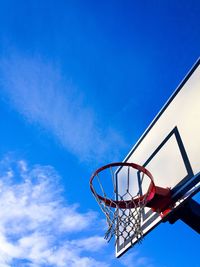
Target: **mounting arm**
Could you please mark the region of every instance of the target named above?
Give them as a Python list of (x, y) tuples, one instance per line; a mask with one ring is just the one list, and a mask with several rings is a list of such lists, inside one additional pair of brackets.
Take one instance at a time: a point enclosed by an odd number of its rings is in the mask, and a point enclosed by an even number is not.
[(164, 221), (168, 221), (170, 224), (174, 224), (176, 221), (180, 219), (181, 220), (198, 233), (200, 234), (200, 204), (195, 201), (196, 200), (190, 199), (188, 202), (173, 212), (169, 214), (170, 215), (166, 217)]

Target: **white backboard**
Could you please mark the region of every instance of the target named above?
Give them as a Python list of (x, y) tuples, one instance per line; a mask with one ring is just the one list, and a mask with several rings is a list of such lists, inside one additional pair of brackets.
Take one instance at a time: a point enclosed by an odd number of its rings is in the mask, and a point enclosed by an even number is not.
[[(186, 200), (188, 191), (195, 185), (192, 182), (198, 175), (200, 171), (200, 89), (200, 58), (162, 109), (130, 152), (124, 161), (136, 163), (145, 167), (152, 173), (156, 186), (172, 188), (172, 197), (177, 200), (177, 207), (182, 199)], [(144, 234), (146, 234), (161, 222), (161, 218), (158, 213), (153, 212), (150, 208), (143, 209), (142, 224)], [(123, 238), (119, 238), (116, 245), (116, 256), (119, 257), (131, 247), (136, 241), (132, 235), (125, 243)], [(121, 182), (118, 190), (122, 190), (123, 185)], [(120, 169), (117, 174), (120, 175)]]

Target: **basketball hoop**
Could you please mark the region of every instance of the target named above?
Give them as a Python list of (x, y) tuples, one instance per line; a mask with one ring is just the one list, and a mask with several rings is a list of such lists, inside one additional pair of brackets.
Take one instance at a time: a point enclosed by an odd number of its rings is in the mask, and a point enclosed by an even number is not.
[[(108, 228), (105, 234), (105, 239), (109, 240), (115, 235), (117, 241), (122, 237), (124, 245), (133, 235), (138, 241), (141, 241), (143, 237), (142, 220), (142, 213), (145, 207), (150, 207), (156, 211), (162, 212), (166, 206), (169, 207), (170, 197), (170, 189), (159, 188), (155, 186), (152, 174), (144, 167), (134, 163), (119, 162), (106, 165), (96, 170), (90, 179), (90, 188), (95, 198), (106, 217)], [(126, 185), (124, 191), (119, 191), (118, 183), (123, 183)], [(145, 179), (149, 181), (144, 183), (146, 184), (145, 188), (142, 188), (142, 181)], [(105, 179), (109, 175), (110, 183), (109, 185), (109, 180)], [(100, 176), (104, 176), (103, 180)], [(137, 182), (139, 178), (141, 182)], [(160, 204), (158, 204), (158, 200), (160, 200)], [(136, 183), (138, 186), (136, 189)], [(107, 193), (105, 190), (106, 187)]]

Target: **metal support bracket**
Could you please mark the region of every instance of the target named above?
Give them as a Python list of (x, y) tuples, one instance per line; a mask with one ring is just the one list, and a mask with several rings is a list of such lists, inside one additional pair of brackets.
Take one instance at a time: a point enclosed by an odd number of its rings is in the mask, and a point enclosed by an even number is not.
[(180, 219), (181, 220), (198, 233), (200, 234), (200, 204), (194, 200), (192, 199), (190, 199), (190, 200), (185, 203), (187, 204), (185, 204), (173, 212), (170, 213), (164, 220), (164, 222), (168, 221), (170, 224), (174, 224), (176, 221)]

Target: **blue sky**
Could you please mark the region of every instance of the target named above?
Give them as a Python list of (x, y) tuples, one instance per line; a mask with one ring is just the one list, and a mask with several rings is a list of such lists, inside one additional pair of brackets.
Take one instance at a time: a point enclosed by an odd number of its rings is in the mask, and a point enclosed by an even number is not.
[(172, 226), (166, 223), (160, 225), (151, 234), (147, 236), (142, 244), (132, 249), (120, 259), (115, 259), (114, 243), (107, 244), (103, 238), (105, 227), (104, 218), (89, 190), (89, 177), (96, 168), (113, 161), (122, 161), (131, 148), (175, 89), (199, 56), (200, 44), (199, 23), (200, 5), (199, 1), (77, 1), (36, 1), (20, 1), (2, 0), (0, 4), (0, 120), (1, 124), (0, 169), (1, 205), (0, 218), (0, 266), (49, 267), (73, 266), (102, 267), (150, 267), (199, 266), (197, 259), (199, 243), (199, 236), (180, 221)]

